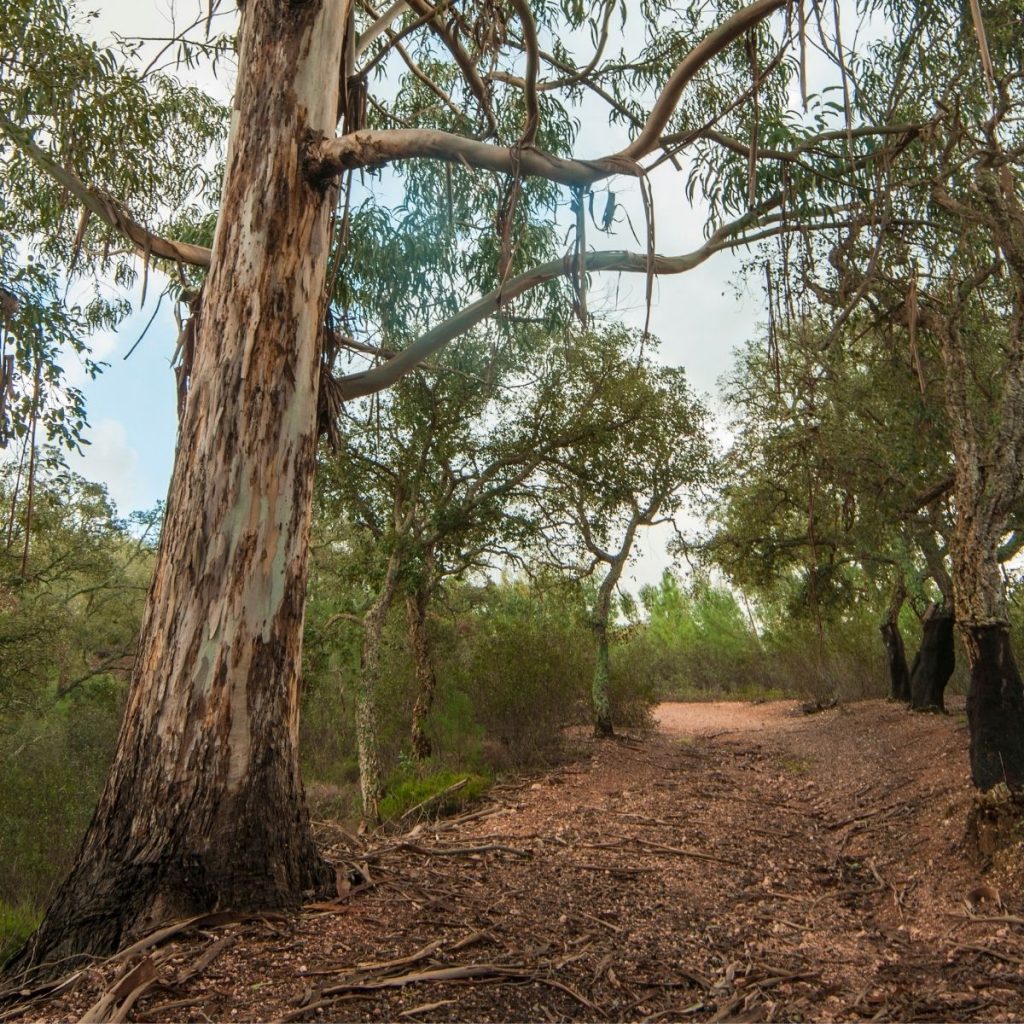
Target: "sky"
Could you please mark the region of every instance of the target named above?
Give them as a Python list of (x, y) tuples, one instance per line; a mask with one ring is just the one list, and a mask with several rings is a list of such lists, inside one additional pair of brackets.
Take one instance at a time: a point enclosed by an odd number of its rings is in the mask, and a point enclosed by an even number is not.
[[(104, 482), (122, 514), (150, 507), (165, 497), (172, 467), (176, 424), (175, 382), (170, 363), (177, 333), (169, 299), (157, 308), (159, 290), (151, 279), (147, 303), (121, 324), (117, 332), (95, 338), (94, 354), (110, 365), (96, 381), (88, 381), (75, 365), (68, 366), (69, 377), (85, 391), (91, 425), (84, 455), (74, 460), (74, 468), (88, 478)], [(720, 252), (693, 272), (655, 280), (651, 332), (661, 339), (660, 357), (666, 363), (685, 366), (693, 388), (709, 396), (716, 394), (718, 379), (730, 368), (733, 350), (754, 335), (763, 316), (760, 288), (738, 288), (739, 256)], [(667, 164), (652, 175), (658, 251), (669, 256), (695, 249), (703, 242), (704, 211), (685, 202), (682, 177)], [(172, 20), (172, 0), (147, 4), (132, 0), (95, 0), (85, 5), (100, 12), (90, 31), (101, 41), (115, 31), (127, 36), (167, 36)], [(598, 308), (602, 293), (626, 323), (643, 326), (645, 282), (642, 275), (597, 275), (590, 297), (591, 308)], [(637, 559), (625, 575), (624, 585), (631, 590), (656, 581), (669, 562), (664, 545), (671, 532), (665, 529), (642, 532), (637, 544)], [(594, 117), (583, 122), (577, 153), (582, 157), (602, 155), (627, 143), (624, 129), (615, 129), (622, 139), (613, 138), (605, 120)], [(638, 230), (644, 222), (636, 180), (617, 178), (613, 185), (618, 203), (625, 203)], [(591, 247), (638, 249), (630, 230), (623, 224), (617, 236), (590, 238)], [(177, 0), (173, 9), (179, 24), (205, 10), (205, 0)], [(198, 83), (224, 100), (230, 93), (231, 79), (215, 80), (206, 74)], [(152, 319), (151, 327), (128, 359), (124, 358)], [(692, 531), (699, 521), (691, 518), (683, 527)]]

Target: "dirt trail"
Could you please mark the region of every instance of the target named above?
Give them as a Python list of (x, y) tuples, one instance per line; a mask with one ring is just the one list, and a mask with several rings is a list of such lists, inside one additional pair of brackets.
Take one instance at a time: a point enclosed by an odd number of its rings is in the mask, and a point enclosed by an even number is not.
[[(960, 847), (969, 795), (964, 717), (915, 715), (885, 702), (865, 702), (806, 717), (786, 703), (661, 705), (656, 733), (645, 739), (597, 743), (582, 762), (493, 792), (494, 801), (455, 822), (420, 827), (413, 835), (355, 839), (325, 824), (322, 838), (356, 885), (344, 895), (293, 920), (224, 927), (168, 945), (157, 953), (157, 981), (130, 1011), (138, 1020), (410, 1020), (417, 1021), (628, 1020), (1020, 1020), (1024, 1014), (1024, 891), (1000, 879), (1005, 910), (984, 903), (969, 917), (963, 900), (982, 879)], [(74, 991), (31, 1009), (32, 1018), (75, 1020), (114, 977), (110, 967), (85, 976)]]

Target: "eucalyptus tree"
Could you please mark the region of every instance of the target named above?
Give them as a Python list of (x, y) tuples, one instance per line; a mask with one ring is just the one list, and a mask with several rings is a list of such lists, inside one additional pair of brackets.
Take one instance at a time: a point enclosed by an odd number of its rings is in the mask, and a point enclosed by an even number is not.
[[(573, 1), (545, 6), (472, 4), (463, 10), (406, 0), (379, 16), (364, 0), (316, 0), (299, 4), (245, 0), (237, 36), (237, 72), (223, 180), (215, 218), (212, 249), (146, 226), (156, 215), (129, 187), (140, 169), (177, 164), (159, 139), (148, 152), (123, 154), (124, 189), (107, 183), (73, 143), (96, 135), (52, 133), (16, 105), (5, 104), (0, 130), (19, 155), (91, 212), (94, 231), (111, 232), (148, 257), (200, 269), (189, 279), (190, 320), (180, 339), (180, 429), (166, 515), (118, 755), (75, 866), (20, 964), (112, 949), (140, 928), (215, 906), (289, 907), (334, 878), (315, 850), (304, 806), (296, 753), (301, 636), (316, 436), (340, 402), (388, 387), (482, 319), (509, 311), (523, 293), (566, 276), (573, 283), (571, 304), (584, 316), (588, 274), (612, 270), (652, 275), (684, 272), (723, 249), (792, 228), (796, 196), (817, 188), (797, 206), (804, 229), (847, 215), (850, 199), (835, 171), (875, 160), (918, 130), (915, 125), (790, 125), (786, 118), (789, 44), (805, 37), (803, 20), (792, 12), (774, 35), (763, 23), (787, 0), (761, 0), (722, 12), (700, 2), (646, 6), (640, 51), (604, 57), (612, 18), (630, 7), (612, 1), (590, 12)], [(321, 373), (328, 341), (374, 351), (373, 342), (335, 330), (331, 283), (348, 277), (346, 200), (354, 173), (386, 165), (400, 170), (418, 158), (450, 165), (453, 195), (474, 176), (499, 175), (500, 202), (485, 223), (470, 224), (468, 245), (491, 246), (498, 284), (474, 303), (431, 325), (392, 359), (339, 379)], [(585, 213), (595, 186), (617, 174), (644, 182), (652, 163), (680, 158), (689, 147), (698, 161), (691, 188), (713, 187), (715, 203), (708, 236), (688, 255), (588, 251)], [(545, 179), (569, 190), (576, 216), (575, 246), (568, 256), (514, 272), (519, 191), (526, 179)], [(610, 155), (574, 159), (569, 136), (553, 152), (540, 148), (545, 123), (585, 94), (605, 103), (624, 139)], [(372, 94), (373, 74), (399, 63), (431, 96), (429, 107), (407, 108), (387, 90)], [(593, 26), (597, 51), (580, 59), (566, 42)], [(431, 126), (441, 107), (460, 118), (456, 132)], [(725, 153), (739, 154), (741, 169), (714, 170)], [(757, 139), (767, 125), (774, 149), (762, 152)], [(608, 198), (606, 221), (614, 222), (616, 202)]]
[(577, 371), (602, 386), (593, 400), (607, 408), (604, 418), (622, 423), (595, 444), (591, 438), (555, 454), (548, 470), (544, 497), (546, 521), (543, 544), (561, 560), (575, 564), (583, 575), (600, 574), (590, 610), (596, 657), (592, 691), (595, 736), (608, 737), (614, 732), (609, 695), (609, 626), (614, 593), (632, 553), (640, 529), (671, 524), (713, 475), (713, 453), (708, 412), (689, 388), (683, 369), (660, 366), (630, 350), (642, 340), (619, 331), (609, 331), (579, 349)]
[[(843, 334), (844, 344), (822, 345), (830, 328), (824, 310), (810, 303), (800, 320), (772, 319), (766, 340), (749, 343), (725, 384), (725, 396), (735, 413), (735, 440), (724, 461), (723, 486), (713, 516), (718, 524), (707, 554), (740, 586), (772, 592), (780, 580), (798, 574), (797, 602), (818, 624), (857, 601), (885, 608), (881, 629), (890, 671), (893, 698), (925, 706), (938, 703), (953, 666), (949, 577), (944, 554), (950, 529), (951, 457), (940, 396), (933, 385), (923, 388), (916, 367), (930, 367), (939, 353), (922, 345), (914, 355), (893, 345), (893, 327), (856, 322)], [(908, 667), (898, 619), (908, 595), (921, 616), (934, 597), (942, 610), (925, 616), (923, 641), (912, 672)]]

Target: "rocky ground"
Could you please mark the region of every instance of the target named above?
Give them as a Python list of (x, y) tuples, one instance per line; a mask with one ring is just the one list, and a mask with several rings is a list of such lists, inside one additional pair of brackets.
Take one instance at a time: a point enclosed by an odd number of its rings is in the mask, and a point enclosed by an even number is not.
[(29, 990), (0, 1013), (6, 1019), (164, 1021), (563, 1021), (1019, 1020), (1024, 1018), (1024, 890), (1014, 854), (990, 868), (969, 856), (963, 830), (971, 799), (962, 708), (948, 716), (920, 715), (874, 700), (805, 716), (791, 703), (662, 704), (655, 733), (645, 738), (597, 742), (581, 760), (541, 776), (495, 788), (487, 802), (454, 820), (418, 826), (407, 834), (355, 837), (326, 822), (320, 826), (322, 840), (339, 867), (340, 896), (295, 918), (249, 921), (215, 916), (152, 940), (131, 956), (80, 971), (54, 990)]

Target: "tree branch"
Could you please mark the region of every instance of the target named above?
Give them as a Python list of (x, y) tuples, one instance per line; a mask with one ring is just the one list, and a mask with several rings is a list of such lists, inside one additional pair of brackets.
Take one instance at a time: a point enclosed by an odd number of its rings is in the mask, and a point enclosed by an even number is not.
[[(572, 260), (556, 259), (536, 267), (506, 282), (444, 322), (424, 334), (394, 358), (375, 368), (342, 377), (338, 380), (342, 398), (347, 400), (365, 396), (390, 387), (451, 341), (495, 313), (505, 304), (533, 288), (571, 273)], [(673, 257), (655, 256), (624, 251), (609, 251), (587, 254), (587, 272), (617, 272), (668, 274), (682, 273), (697, 267), (717, 251), (742, 245), (747, 239), (734, 237), (765, 211), (763, 207), (719, 228), (700, 248), (690, 253)]]
[(148, 230), (131, 216), (118, 201), (86, 185), (77, 175), (61, 166), (33, 140), (31, 133), (21, 128), (0, 112), (0, 127), (37, 166), (71, 193), (95, 216), (129, 238), (143, 255), (163, 258), (196, 266), (210, 267), (211, 250), (201, 246), (164, 238)]
[[(603, 178), (621, 173), (639, 176), (644, 172), (637, 161), (662, 145), (661, 136), (687, 83), (712, 59), (753, 26), (784, 5), (789, 0), (757, 0), (708, 34), (678, 65), (653, 106), (651, 113), (636, 139), (619, 152), (594, 160), (566, 160), (528, 146), (511, 148), (496, 146), (444, 132), (427, 130), (361, 131), (333, 139), (320, 140), (311, 146), (307, 156), (311, 177), (328, 178), (347, 170), (414, 157), (429, 157), (494, 171), (541, 176), (569, 186), (586, 187)], [(526, 86), (528, 108), (536, 107), (536, 46), (530, 46), (528, 29), (523, 29), (529, 58)], [(484, 86), (471, 63), (468, 71), (462, 64), (469, 58), (451, 49), (471, 86), (488, 113)], [(435, 20), (430, 23), (451, 48), (462, 49)], [(410, 0), (410, 7), (419, 12), (431, 10), (426, 0)], [(527, 133), (533, 117), (528, 117)]]

